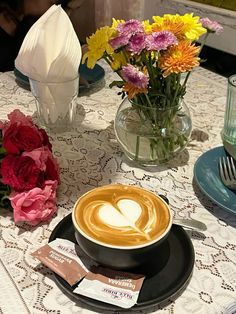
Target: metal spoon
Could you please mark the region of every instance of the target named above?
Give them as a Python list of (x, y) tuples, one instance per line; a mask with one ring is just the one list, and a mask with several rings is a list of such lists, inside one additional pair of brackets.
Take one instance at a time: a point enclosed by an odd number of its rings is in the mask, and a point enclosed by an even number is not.
[[(180, 226), (193, 230), (201, 231), (205, 231), (207, 230), (207, 226), (202, 222), (194, 219), (174, 218), (173, 219), (173, 223)], [(165, 195), (159, 194), (160, 197), (168, 204), (169, 204), (169, 200), (168, 199)]]
[(201, 231), (205, 231), (207, 230), (207, 226), (202, 222), (194, 219), (188, 219), (174, 218), (173, 221), (174, 224), (193, 230)]

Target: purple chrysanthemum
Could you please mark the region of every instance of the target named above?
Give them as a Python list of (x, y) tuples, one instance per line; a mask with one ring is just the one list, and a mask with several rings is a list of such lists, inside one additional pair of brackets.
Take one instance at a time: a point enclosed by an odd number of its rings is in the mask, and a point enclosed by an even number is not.
[(146, 36), (146, 49), (149, 50), (154, 50), (158, 51), (167, 49), (168, 47), (172, 45), (177, 44), (177, 39), (173, 33), (168, 31), (163, 30), (165, 31), (156, 32)]
[(213, 21), (208, 18), (201, 18), (200, 21), (201, 22), (203, 27), (207, 29), (208, 32), (217, 33), (215, 34), (220, 34), (223, 30), (222, 24), (221, 26), (217, 21)]
[(145, 34), (143, 33), (137, 33), (130, 37), (130, 38), (129, 42), (127, 46), (127, 50), (132, 53), (135, 54), (140, 54), (143, 49), (144, 49), (146, 45), (145, 42)]
[(129, 36), (128, 36), (124, 34), (123, 34), (121, 35), (120, 35), (110, 40), (109, 43), (112, 47), (113, 49), (117, 49), (124, 46), (128, 44), (129, 40)]
[(133, 19), (132, 19), (122, 23), (120, 23), (117, 28), (118, 31), (120, 35), (125, 34), (131, 36), (136, 33), (138, 32), (142, 32), (144, 31), (142, 23), (140, 21)]
[(142, 89), (146, 89), (148, 85), (149, 79), (147, 75), (140, 71), (132, 65), (130, 64), (126, 65), (128, 66), (123, 66), (122, 69), (121, 74), (125, 81), (133, 85), (137, 88)]

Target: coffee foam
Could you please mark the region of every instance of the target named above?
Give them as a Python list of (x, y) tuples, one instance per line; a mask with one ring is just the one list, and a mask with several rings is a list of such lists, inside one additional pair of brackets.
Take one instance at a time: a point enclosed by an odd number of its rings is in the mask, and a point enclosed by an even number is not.
[(142, 245), (154, 240), (163, 234), (169, 225), (170, 219), (170, 213), (165, 202), (154, 194), (146, 190), (134, 186), (116, 185), (109, 185), (92, 190), (81, 197), (77, 203), (75, 209), (75, 219), (81, 230), (88, 236), (100, 242), (111, 245), (120, 246), (131, 246)]
[(111, 204), (104, 204), (99, 210), (99, 215), (104, 224), (110, 225), (116, 227), (135, 226), (135, 223), (139, 217), (142, 211), (141, 206), (136, 202), (132, 200), (128, 199), (124, 199), (119, 201), (118, 200), (116, 208), (115, 206), (114, 208)]

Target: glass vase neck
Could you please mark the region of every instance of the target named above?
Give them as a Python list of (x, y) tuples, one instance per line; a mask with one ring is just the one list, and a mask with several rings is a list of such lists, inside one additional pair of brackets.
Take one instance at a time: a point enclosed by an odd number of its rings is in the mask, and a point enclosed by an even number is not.
[(144, 110), (146, 109), (156, 111), (161, 111), (161, 112), (165, 111), (174, 110), (178, 111), (179, 108), (181, 108), (181, 105), (183, 101), (183, 98), (180, 98), (177, 104), (175, 103), (174, 105), (164, 106), (161, 105), (156, 103), (151, 103), (145, 102), (147, 103), (142, 102), (142, 103), (137, 100), (133, 99), (129, 99), (129, 101), (133, 107), (135, 107)]

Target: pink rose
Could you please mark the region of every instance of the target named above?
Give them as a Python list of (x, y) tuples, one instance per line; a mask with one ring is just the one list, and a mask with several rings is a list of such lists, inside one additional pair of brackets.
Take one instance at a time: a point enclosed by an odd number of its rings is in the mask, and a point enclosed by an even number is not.
[(57, 210), (56, 201), (56, 197), (57, 181), (52, 181), (48, 180), (50, 181), (46, 181), (44, 186), (42, 189), (37, 187), (30, 190), (26, 192), (18, 193), (15, 192), (10, 195), (11, 204), (13, 208), (14, 214), (14, 219), (15, 223), (22, 221), (27, 222), (34, 226), (42, 222), (49, 220)]
[(47, 135), (43, 129), (39, 129), (33, 122), (31, 116), (26, 116), (21, 112), (17, 109), (8, 115), (9, 121), (3, 122), (0, 123), (0, 128), (3, 132), (3, 146), (9, 154), (18, 154), (24, 151), (30, 151), (36, 148), (43, 146), (47, 146), (51, 151), (51, 147), (52, 148)]
[(29, 152), (25, 152), (20, 156), (12, 155), (8, 155), (2, 160), (1, 169), (2, 180), (3, 184), (9, 185), (13, 189), (18, 192), (29, 190), (36, 187), (42, 188), (45, 181), (50, 180), (60, 182), (59, 173), (59, 168), (56, 160), (53, 156), (50, 150), (46, 147), (42, 147)]

